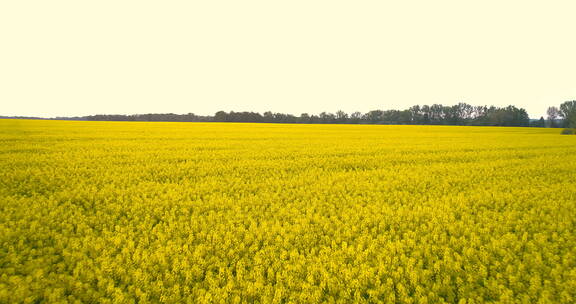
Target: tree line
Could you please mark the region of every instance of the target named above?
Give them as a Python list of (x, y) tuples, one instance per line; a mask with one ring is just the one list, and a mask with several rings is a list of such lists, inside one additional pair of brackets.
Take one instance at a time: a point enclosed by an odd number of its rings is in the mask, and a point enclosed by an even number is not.
[(416, 105), (404, 110), (373, 110), (366, 113), (357, 112), (351, 113), (340, 111), (333, 113), (325, 112), (314, 114), (303, 113), (299, 116), (282, 113), (275, 113), (268, 111), (261, 114), (257, 112), (233, 112), (218, 111), (212, 116), (202, 116), (191, 113), (185, 114), (146, 114), (124, 115), (96, 115), (77, 117), (59, 117), (54, 119), (65, 120), (110, 121), (163, 121), (186, 122), (242, 122), (265, 123), (295, 123), (318, 124), (393, 124), (416, 125), (450, 125), (483, 126), (557, 127), (576, 128), (576, 100), (563, 102), (559, 107), (548, 107), (546, 120), (543, 116), (538, 119), (530, 119), (525, 109), (516, 107), (511, 105), (506, 107), (484, 106), (473, 106), (462, 102), (452, 106), (445, 106), (441, 104), (425, 105)]
[(416, 105), (404, 110), (373, 110), (366, 113), (356, 112), (350, 114), (340, 110), (335, 113), (324, 112), (311, 115), (303, 112), (300, 116), (282, 113), (275, 113), (268, 111), (261, 114), (257, 112), (233, 112), (218, 111), (212, 116), (199, 116), (192, 113), (184, 114), (154, 114), (132, 115), (98, 115), (79, 117), (83, 120), (145, 121), (231, 122), (293, 123), (326, 124), (388, 124), (445, 125), (494, 126), (521, 126), (544, 127), (571, 127), (576, 126), (576, 101), (568, 101), (563, 103), (558, 107), (550, 107), (547, 112), (547, 119), (530, 120), (526, 110), (511, 105), (506, 107), (484, 106), (473, 106), (465, 103), (461, 103), (451, 106), (445, 106), (441, 104), (425, 105)]
[(571, 101), (567, 101), (563, 103), (558, 107), (549, 107), (547, 111), (548, 119), (549, 124), (546, 126), (551, 127), (555, 127), (576, 128), (576, 100)]
[(306, 113), (296, 116), (289, 114), (266, 112), (262, 115), (254, 112), (228, 112), (220, 111), (215, 114), (214, 121), (227, 122), (268, 122), (291, 123), (314, 123), (345, 124), (411, 124), (434, 125), (474, 125), (497, 126), (529, 126), (530, 120), (527, 112), (523, 109), (510, 106), (502, 108), (483, 106), (473, 106), (463, 103), (452, 106), (444, 106), (440, 104), (418, 106), (413, 106), (406, 110), (374, 110), (366, 113), (356, 112), (350, 114), (340, 111), (333, 113), (323, 112), (317, 115), (310, 115)]

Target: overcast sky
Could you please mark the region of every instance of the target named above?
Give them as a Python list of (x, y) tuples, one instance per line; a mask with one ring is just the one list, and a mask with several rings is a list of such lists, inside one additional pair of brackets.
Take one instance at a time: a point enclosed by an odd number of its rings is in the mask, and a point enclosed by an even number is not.
[(514, 105), (526, 108), (533, 119), (545, 114), (547, 107), (576, 98), (576, 1), (504, 1), (312, 1), (216, 1), (33, 1), (0, 1), (0, 115), (28, 115), (46, 117), (98, 114), (181, 113), (212, 114), (218, 110), (282, 112), (296, 114), (343, 110), (347, 112), (381, 109), (404, 109), (415, 104), (467, 102), (474, 105)]

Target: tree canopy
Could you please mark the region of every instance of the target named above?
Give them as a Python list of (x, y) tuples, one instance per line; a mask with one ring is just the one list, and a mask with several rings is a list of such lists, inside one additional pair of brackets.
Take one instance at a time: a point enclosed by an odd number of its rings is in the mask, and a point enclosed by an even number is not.
[[(202, 116), (191, 113), (185, 114), (164, 113), (160, 114), (104, 115), (94, 115), (78, 117), (58, 117), (54, 119), (65, 120), (112, 121), (164, 121), (187, 122), (242, 122), (265, 123), (295, 123), (318, 124), (389, 124), (412, 125), (457, 125), (480, 126), (518, 126), (547, 127), (569, 127), (576, 128), (576, 100), (563, 102), (559, 107), (549, 107), (547, 111), (547, 120), (543, 118), (531, 120), (526, 110), (512, 105), (506, 107), (486, 106), (475, 106), (465, 103), (460, 103), (450, 106), (440, 104), (424, 105), (415, 105), (404, 110), (372, 110), (365, 113), (358, 112), (348, 113), (340, 110), (334, 113), (324, 112), (317, 114), (302, 113), (298, 116), (284, 113), (276, 113), (269, 111), (263, 113), (253, 112), (218, 111), (212, 116), (208, 115)], [(6, 118), (24, 118), (22, 117), (2, 117)]]
[(218, 111), (212, 116), (198, 116), (191, 113), (182, 115), (172, 114), (116, 115), (97, 115), (71, 118), (73, 119), (88, 120), (135, 121), (202, 121), (225, 122), (252, 122), (275, 123), (341, 124), (383, 124), (462, 125), (493, 126), (530, 126), (530, 120), (526, 110), (512, 106), (505, 107), (485, 106), (474, 106), (464, 103), (451, 106), (445, 106), (441, 104), (425, 105), (416, 105), (404, 110), (373, 110), (366, 113), (356, 112), (350, 114), (340, 110), (335, 113), (323, 112), (316, 114), (303, 113), (299, 116), (282, 113), (275, 113), (268, 111), (263, 113), (251, 112)]

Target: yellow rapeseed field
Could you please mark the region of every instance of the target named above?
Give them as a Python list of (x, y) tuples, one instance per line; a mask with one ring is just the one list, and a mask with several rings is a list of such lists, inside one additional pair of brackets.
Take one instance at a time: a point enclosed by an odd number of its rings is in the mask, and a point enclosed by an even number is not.
[(142, 123), (0, 120), (0, 303), (456, 303), (576, 303), (576, 136), (562, 136), (553, 129), (432, 126), (235, 124), (206, 123)]

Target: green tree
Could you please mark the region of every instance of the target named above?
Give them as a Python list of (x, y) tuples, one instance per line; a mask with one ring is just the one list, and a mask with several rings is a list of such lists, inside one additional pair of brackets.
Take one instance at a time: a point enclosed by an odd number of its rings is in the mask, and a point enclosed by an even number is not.
[(558, 117), (560, 116), (560, 112), (558, 108), (556, 107), (550, 107), (547, 109), (548, 121), (548, 126), (552, 128), (554, 128), (558, 127), (557, 122)]
[(564, 126), (568, 128), (576, 128), (576, 100), (572, 100), (574, 101), (567, 101), (561, 104), (560, 107), (559, 111), (560, 115), (564, 120)]

